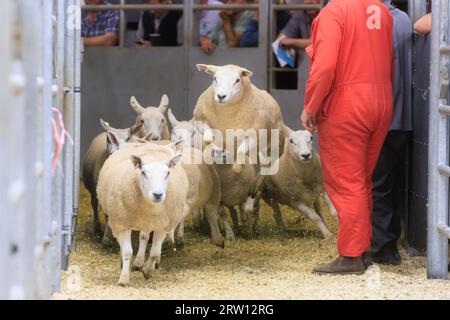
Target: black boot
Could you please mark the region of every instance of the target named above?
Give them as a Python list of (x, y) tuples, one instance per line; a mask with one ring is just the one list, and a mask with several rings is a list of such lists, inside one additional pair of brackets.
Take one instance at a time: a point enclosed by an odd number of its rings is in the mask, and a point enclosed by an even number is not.
[(380, 251), (373, 253), (372, 252), (372, 257), (373, 261), (380, 264), (391, 265), (399, 265), (401, 262), (401, 257), (399, 253), (398, 249), (395, 243), (389, 242), (391, 243), (386, 244)]

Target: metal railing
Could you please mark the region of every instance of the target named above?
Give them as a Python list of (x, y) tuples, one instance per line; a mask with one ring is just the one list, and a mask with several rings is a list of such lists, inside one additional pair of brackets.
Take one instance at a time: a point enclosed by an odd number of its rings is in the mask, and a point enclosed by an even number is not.
[[(56, 117), (51, 108), (57, 107), (62, 113), (73, 137), (77, 139), (75, 129), (77, 116), (75, 110), (80, 108), (76, 100), (71, 106), (70, 99), (64, 90), (70, 78), (70, 69), (76, 70), (77, 58), (77, 30), (68, 28), (65, 19), (70, 5), (79, 6), (79, 0), (5, 0), (2, 4), (5, 16), (1, 21), (0, 46), (3, 57), (0, 61), (0, 130), (2, 138), (0, 142), (0, 174), (2, 181), (0, 188), (0, 282), (0, 299), (46, 299), (60, 288), (60, 277), (61, 261), (67, 256), (73, 212), (77, 202), (76, 184), (68, 181), (78, 181), (77, 173), (72, 164), (77, 155), (77, 150), (66, 143), (64, 150), (65, 154), (72, 147), (71, 159), (61, 157), (61, 166), (52, 177), (52, 154), (55, 150), (52, 121)], [(71, 204), (67, 203), (63, 194), (71, 194)], [(64, 225), (70, 232), (62, 239)], [(71, 32), (75, 37), (68, 37)]]
[[(83, 5), (81, 10), (89, 11), (120, 10), (120, 21), (119, 46), (123, 47), (125, 42), (126, 23), (125, 16), (125, 11), (161, 10), (174, 11), (183, 11), (184, 22), (183, 31), (185, 35), (191, 35), (183, 43), (184, 46), (192, 45), (194, 36), (194, 13), (203, 10), (250, 10), (264, 12), (266, 7), (270, 6), (274, 10), (278, 11), (285, 10), (296, 10), (319, 9), (323, 7), (322, 3), (317, 5), (313, 4), (279, 5), (281, 4), (274, 4), (270, 1), (262, 1), (258, 4), (233, 4), (213, 5), (207, 4), (203, 5), (194, 3), (193, 0), (185, 0), (183, 4), (149, 5), (151, 4), (126, 4), (124, 0), (121, 0), (121, 4), (99, 5)], [(272, 19), (269, 20), (269, 30), (272, 30)], [(267, 49), (270, 50), (269, 46)]]
[(427, 238), (428, 264), (428, 277), (435, 279), (448, 279), (448, 241), (450, 237), (449, 218), (449, 179), (450, 175), (449, 158), (449, 117), (450, 113), (449, 98), (449, 63), (450, 59), (448, 47), (450, 5), (447, 0), (434, 0), (432, 6), (431, 62), (429, 134), (429, 166), (428, 189), (429, 202), (428, 209), (428, 234)]

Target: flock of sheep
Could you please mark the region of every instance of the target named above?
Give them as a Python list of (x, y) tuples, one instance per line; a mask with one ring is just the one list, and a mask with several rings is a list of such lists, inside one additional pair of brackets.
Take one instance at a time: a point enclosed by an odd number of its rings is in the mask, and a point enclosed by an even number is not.
[[(284, 230), (279, 204), (287, 205), (308, 216), (326, 238), (331, 235), (320, 203), (324, 200), (334, 218), (337, 214), (323, 188), (319, 156), (313, 149), (313, 137), (308, 131), (292, 131), (283, 122), (279, 105), (268, 93), (255, 87), (250, 80), (252, 74), (249, 70), (233, 65), (219, 66), (197, 65), (198, 69), (205, 72), (213, 77), (213, 84), (199, 97), (192, 120), (178, 121), (169, 108), (169, 98), (164, 94), (158, 107), (142, 107), (133, 96), (130, 103), (137, 116), (136, 123), (128, 129), (114, 129), (107, 122), (100, 120), (104, 132), (93, 139), (83, 162), (83, 181), (91, 196), (95, 234), (103, 234), (103, 245), (110, 244), (114, 236), (119, 243), (122, 257), (122, 268), (118, 285), (128, 285), (130, 268), (140, 270), (147, 279), (160, 264), (162, 244), (168, 234), (172, 242), (183, 242), (184, 219), (192, 213), (195, 227), (201, 227), (205, 219), (208, 223), (213, 244), (223, 248), (226, 240), (235, 240), (234, 229), (240, 225), (248, 227), (250, 232), (257, 232), (259, 205), (261, 198), (272, 207), (275, 220), (280, 231)], [(131, 267), (131, 260), (133, 253), (131, 238), (132, 231), (139, 231), (139, 249)], [(105, 212), (107, 223), (103, 229), (99, 219), (99, 208)], [(149, 259), (145, 260), (150, 233), (153, 233)], [(229, 209), (233, 221), (230, 225), (225, 208)], [(252, 130), (257, 133), (263, 132), (266, 136), (247, 134)], [(273, 170), (268, 174), (262, 172), (270, 166)]]

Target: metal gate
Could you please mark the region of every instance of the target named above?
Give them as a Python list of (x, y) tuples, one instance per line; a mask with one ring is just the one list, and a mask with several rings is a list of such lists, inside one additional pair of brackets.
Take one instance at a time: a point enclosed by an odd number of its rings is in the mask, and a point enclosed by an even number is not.
[(450, 175), (449, 156), (449, 117), (450, 113), (449, 98), (449, 64), (450, 60), (449, 29), (450, 6), (447, 0), (435, 0), (432, 4), (432, 12), (433, 16), (431, 42), (431, 67), (430, 90), (430, 115), (429, 138), (429, 155), (428, 194), (429, 198), (428, 213), (428, 234), (427, 241), (428, 263), (428, 278), (448, 279), (448, 241), (450, 237), (449, 216), (449, 179)]
[[(76, 215), (78, 203), (78, 167), (73, 164), (78, 163), (79, 127), (79, 95), (76, 89), (79, 78), (79, 68), (75, 67), (79, 61), (79, 44), (81, 40), (77, 28), (79, 20), (79, 0), (23, 0), (19, 1), (5, 0), (2, 4), (1, 34), (0, 49), (3, 55), (0, 61), (0, 151), (0, 230), (0, 260), (0, 299), (46, 299), (60, 287), (60, 269), (67, 265), (67, 259), (70, 248), (74, 244), (72, 237), (72, 217)], [(52, 176), (52, 155), (55, 151), (52, 120), (55, 119), (56, 130), (60, 133), (62, 121), (58, 120), (58, 115), (52, 108), (59, 110), (69, 133), (75, 141), (73, 145), (66, 143), (63, 150), (64, 156), (60, 157), (61, 166)]]

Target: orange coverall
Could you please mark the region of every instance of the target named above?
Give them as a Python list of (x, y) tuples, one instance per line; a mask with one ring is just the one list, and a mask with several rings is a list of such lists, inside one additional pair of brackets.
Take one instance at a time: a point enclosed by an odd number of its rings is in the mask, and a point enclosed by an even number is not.
[(337, 244), (340, 257), (358, 257), (370, 249), (372, 230), (371, 218), (372, 206), (372, 175), (381, 149), (391, 123), (393, 103), (392, 96), (393, 60), (392, 34), (393, 24), (391, 14), (379, 0), (334, 0), (319, 13), (312, 26), (312, 44), (306, 50), (311, 60), (311, 67), (305, 95), (305, 110), (311, 114), (316, 115), (323, 174), (325, 188), (337, 210), (339, 218), (338, 237)]

